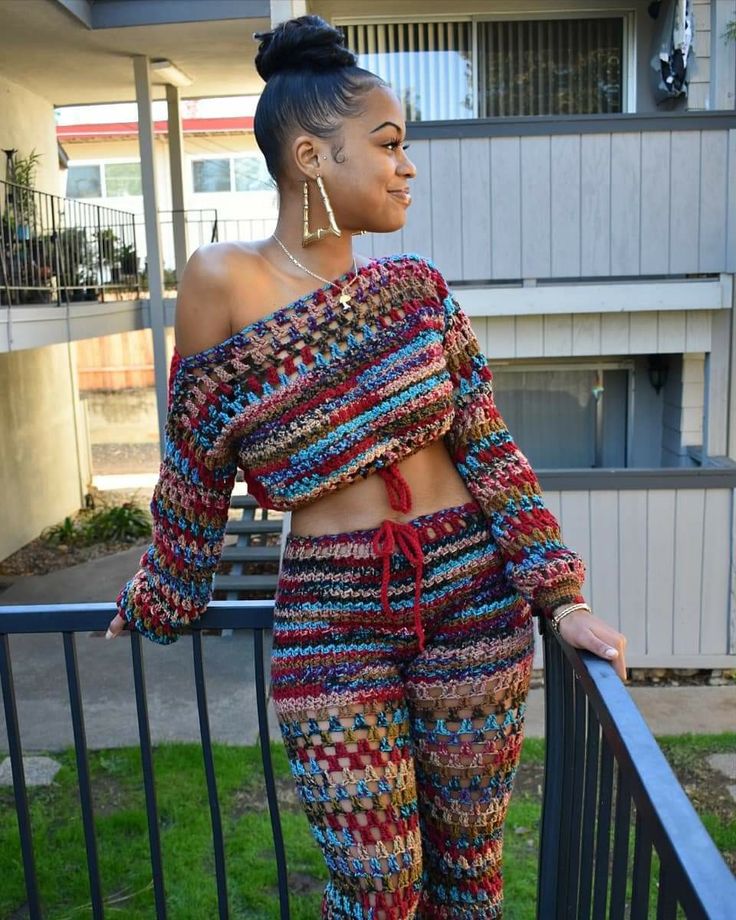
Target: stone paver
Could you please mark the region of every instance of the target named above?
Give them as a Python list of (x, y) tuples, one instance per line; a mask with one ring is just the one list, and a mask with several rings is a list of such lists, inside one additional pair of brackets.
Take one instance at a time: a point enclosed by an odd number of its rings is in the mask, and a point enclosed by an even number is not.
[(712, 754), (707, 757), (707, 761), (711, 768), (721, 773), (729, 779), (736, 780), (736, 752), (728, 752), (724, 753), (718, 753)]
[[(61, 766), (57, 761), (49, 756), (23, 756), (23, 770), (26, 786), (50, 785)], [(0, 786), (12, 786), (14, 782), (10, 757), (6, 757), (0, 764)]]

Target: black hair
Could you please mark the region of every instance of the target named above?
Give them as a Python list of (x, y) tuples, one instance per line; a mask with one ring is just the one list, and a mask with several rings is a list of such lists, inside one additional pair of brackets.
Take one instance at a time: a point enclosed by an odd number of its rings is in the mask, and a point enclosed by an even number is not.
[[(266, 84), (255, 111), (254, 130), (256, 141), (264, 156), (269, 173), (278, 182), (283, 166), (282, 159), (288, 139), (296, 127), (317, 137), (328, 138), (335, 134), (344, 118), (357, 115), (360, 110), (361, 96), (384, 81), (375, 74), (357, 66), (357, 57), (345, 44), (344, 34), (317, 15), (306, 15), (280, 23), (273, 31), (253, 35), (261, 41), (254, 65)], [(339, 148), (333, 148), (333, 158), (337, 159)]]

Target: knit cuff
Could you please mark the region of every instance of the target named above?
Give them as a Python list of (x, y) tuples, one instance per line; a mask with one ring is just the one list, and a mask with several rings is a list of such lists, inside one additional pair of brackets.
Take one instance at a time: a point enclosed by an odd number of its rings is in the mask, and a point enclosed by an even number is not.
[(534, 601), (535, 612), (550, 620), (555, 609), (564, 604), (573, 603), (586, 603), (586, 599), (581, 593), (581, 585), (574, 576), (558, 581), (551, 585), (546, 585), (539, 590)]

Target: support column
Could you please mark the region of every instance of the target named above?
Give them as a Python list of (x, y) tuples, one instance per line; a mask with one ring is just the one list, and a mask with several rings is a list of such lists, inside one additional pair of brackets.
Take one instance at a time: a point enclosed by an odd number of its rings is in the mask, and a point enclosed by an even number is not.
[(187, 220), (186, 222), (183, 175), (184, 167), (184, 155), (183, 134), (180, 109), (179, 88), (171, 84), (166, 84), (169, 156), (169, 162), (171, 181), (172, 218), (175, 259), (175, 270), (177, 282), (181, 282), (181, 277), (188, 258)]
[(147, 254), (150, 307), (150, 325), (152, 332), (157, 409), (161, 456), (163, 456), (168, 394), (168, 360), (166, 350), (163, 293), (163, 272), (154, 161), (154, 135), (149, 65), (148, 57), (136, 54), (133, 58), (138, 113), (139, 141)]

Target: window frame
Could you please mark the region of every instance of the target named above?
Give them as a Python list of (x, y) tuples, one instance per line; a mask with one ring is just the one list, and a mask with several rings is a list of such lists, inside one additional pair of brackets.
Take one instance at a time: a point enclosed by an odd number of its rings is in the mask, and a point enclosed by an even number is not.
[[(562, 358), (542, 359), (511, 358), (489, 359), (488, 364), (494, 374), (496, 369), (506, 372), (534, 372), (573, 371), (598, 372), (620, 370), (627, 372), (626, 395), (626, 423), (625, 468), (631, 468), (633, 459), (633, 436), (636, 413), (636, 380), (637, 376), (635, 356), (623, 358), (605, 357), (597, 359), (575, 359), (571, 360)], [(603, 470), (608, 467), (596, 467)]]
[[(234, 176), (233, 157), (229, 153), (225, 155), (221, 154), (198, 154), (188, 155), (189, 168), (189, 172), (191, 183), (191, 190), (192, 194), (197, 195), (233, 194)], [(196, 190), (194, 186), (194, 173), (193, 166), (195, 162), (209, 161), (207, 160), (227, 160), (229, 165), (229, 188), (225, 190), (201, 191)]]
[[(98, 196), (88, 196), (88, 198), (83, 198), (75, 199), (80, 201), (92, 199), (113, 199), (118, 200), (124, 197), (133, 198), (143, 198), (143, 189), (139, 195), (125, 196), (109, 196), (107, 192), (107, 185), (105, 169), (106, 165), (131, 164), (141, 166), (141, 162), (140, 158), (127, 157), (112, 157), (103, 159), (89, 160), (70, 160), (67, 165), (68, 169), (85, 166), (93, 166), (99, 168), (101, 194)], [(74, 198), (66, 193), (68, 184), (68, 178), (65, 187), (65, 197)]]
[[(142, 164), (140, 158), (121, 157), (117, 158), (107, 158), (99, 162), (102, 167), (102, 182), (105, 194), (104, 197), (117, 199), (126, 198), (143, 198), (143, 187)], [(109, 196), (107, 192), (107, 184), (106, 167), (109, 165), (124, 165), (126, 164), (133, 164), (138, 166), (141, 173), (141, 194), (122, 196), (123, 195)]]
[[(249, 151), (232, 152), (225, 154), (193, 154), (187, 155), (189, 167), (188, 172), (191, 184), (191, 194), (196, 195), (217, 195), (230, 194), (234, 195), (253, 194), (272, 194), (276, 191), (275, 184), (273, 189), (263, 189), (241, 190), (236, 189), (235, 160), (244, 158), (263, 159), (259, 151), (251, 150)], [(208, 160), (227, 160), (229, 164), (229, 190), (207, 191), (197, 191), (194, 187), (194, 178), (193, 163)]]
[[(526, 21), (558, 19), (607, 18), (622, 18), (623, 24), (622, 107), (622, 112), (606, 116), (614, 118), (619, 114), (623, 115), (636, 113), (637, 83), (637, 10), (619, 2), (606, 2), (595, 5), (586, 5), (579, 8), (560, 10), (541, 10), (537, 7), (524, 6), (511, 12), (505, 11), (476, 14), (424, 14), (385, 16), (376, 14), (363, 16), (340, 16), (333, 19), (334, 26), (345, 26), (440, 22), (472, 22), (471, 46), (473, 59), (472, 64), (473, 119), (479, 119), (478, 76), (478, 23), (490, 21)], [(527, 117), (546, 118), (565, 118), (570, 116), (546, 115)], [(494, 116), (494, 118), (506, 118), (514, 116)], [(457, 119), (445, 119), (452, 122)]]

